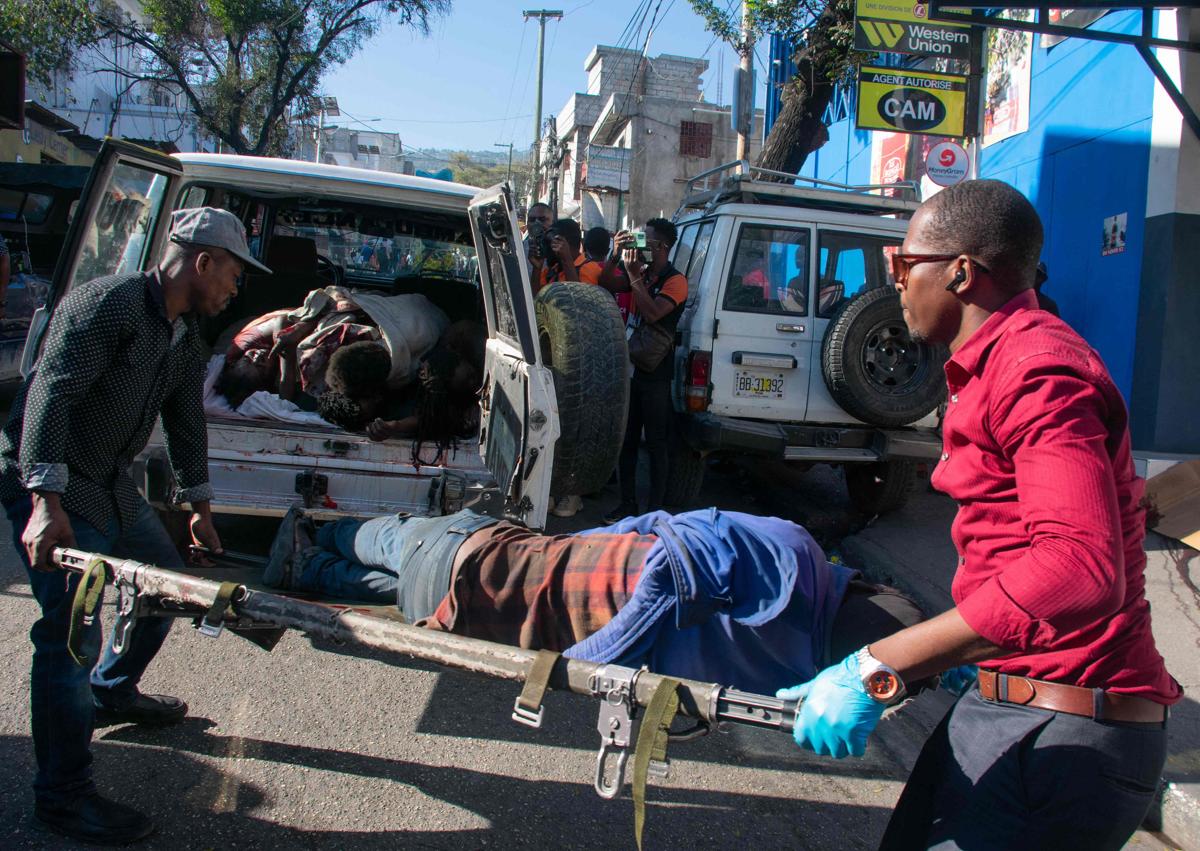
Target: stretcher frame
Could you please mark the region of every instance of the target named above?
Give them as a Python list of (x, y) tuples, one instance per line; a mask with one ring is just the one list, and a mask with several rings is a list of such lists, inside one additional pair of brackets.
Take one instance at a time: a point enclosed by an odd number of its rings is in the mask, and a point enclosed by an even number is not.
[[(539, 729), (543, 723), (541, 699), (547, 687), (601, 700), (597, 725), (601, 740), (592, 784), (598, 795), (609, 800), (620, 794), (639, 709), (650, 707), (656, 693), (673, 685), (679, 712), (697, 722), (691, 729), (667, 735), (672, 742), (698, 738), (724, 723), (792, 732), (800, 703), (736, 690), (714, 683), (668, 677), (646, 670), (569, 658), (546, 651), (535, 651), (415, 626), (355, 608), (352, 604), (336, 605), (256, 589), (242, 583), (221, 582), (141, 562), (69, 548), (55, 548), (51, 559), (62, 569), (86, 575), (102, 568), (104, 581), (113, 584), (118, 592), (117, 617), (110, 638), (115, 652), (122, 652), (129, 627), (140, 617), (190, 617), (201, 634), (215, 639), (226, 629), (270, 651), (286, 631), (295, 630), (336, 644), (399, 653), (449, 668), (525, 684), (514, 705), (512, 720)], [(670, 768), (663, 747), (661, 759), (651, 759), (649, 775), (665, 778)], [(635, 777), (635, 805), (639, 796)]]

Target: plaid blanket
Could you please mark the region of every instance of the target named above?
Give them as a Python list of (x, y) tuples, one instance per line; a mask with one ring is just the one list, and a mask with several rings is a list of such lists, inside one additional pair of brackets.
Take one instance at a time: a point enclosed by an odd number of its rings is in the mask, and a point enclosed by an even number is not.
[(504, 521), (475, 534), (469, 544), (473, 550), (465, 557), (435, 615), (419, 625), (529, 649), (564, 650), (604, 627), (632, 595), (642, 571), (646, 556), (657, 540), (655, 535), (634, 533), (545, 536)]

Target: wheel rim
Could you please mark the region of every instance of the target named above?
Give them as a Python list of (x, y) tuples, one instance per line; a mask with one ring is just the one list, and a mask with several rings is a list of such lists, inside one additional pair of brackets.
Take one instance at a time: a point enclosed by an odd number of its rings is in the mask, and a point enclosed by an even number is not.
[(904, 395), (923, 382), (929, 370), (930, 356), (928, 347), (914, 342), (902, 320), (886, 320), (875, 325), (867, 335), (862, 351), (862, 364), (864, 373), (875, 389), (889, 395)]

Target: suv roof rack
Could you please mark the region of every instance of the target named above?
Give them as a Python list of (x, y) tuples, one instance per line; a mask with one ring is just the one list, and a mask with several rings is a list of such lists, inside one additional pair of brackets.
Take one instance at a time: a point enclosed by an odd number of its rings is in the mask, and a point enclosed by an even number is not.
[[(687, 209), (703, 209), (707, 214), (719, 204), (733, 202), (784, 205), (845, 212), (908, 217), (916, 210), (921, 201), (919, 184), (913, 181), (854, 186), (753, 166), (745, 159), (720, 165), (696, 175), (687, 181), (682, 202), (675, 214), (676, 219)], [(697, 188), (697, 184), (710, 185), (714, 176), (718, 176), (716, 186), (711, 188)], [(898, 197), (883, 194), (894, 191)]]

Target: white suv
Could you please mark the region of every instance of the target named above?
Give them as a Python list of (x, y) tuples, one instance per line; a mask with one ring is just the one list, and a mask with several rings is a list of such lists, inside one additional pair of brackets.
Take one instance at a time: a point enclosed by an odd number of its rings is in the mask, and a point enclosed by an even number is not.
[(935, 458), (940, 450), (934, 413), (944, 397), (943, 352), (909, 338), (892, 282), (889, 258), (904, 237), (906, 220), (918, 205), (913, 186), (851, 187), (763, 170), (735, 161), (690, 180), (675, 222), (680, 232), (672, 263), (689, 278), (689, 301), (679, 325), (674, 392), (682, 439), (672, 460), (667, 501), (687, 504), (699, 492), (706, 456), (722, 452), (757, 455), (805, 464), (829, 463), (843, 466), (852, 502), (870, 515), (899, 507), (912, 488), (917, 460)]
[[(21, 365), (24, 376), (33, 369), (49, 315), (69, 288), (101, 276), (153, 268), (168, 236), (169, 210), (206, 205), (233, 210), (249, 229), (251, 250), (271, 267), (273, 275), (248, 273), (240, 294), (220, 316), (201, 322), (201, 334), (213, 350), (209, 384), (232, 335), (249, 319), (272, 310), (298, 307), (310, 290), (336, 284), (378, 294), (421, 293), (454, 319), (485, 320), (488, 327), (479, 436), (464, 439), (441, 456), (406, 439), (376, 442), (325, 423), (246, 417), (243, 412), (206, 405), (210, 481), (215, 489), (214, 510), (226, 514), (282, 516), (291, 505), (302, 504), (317, 518), (395, 512), (434, 515), (453, 512), (474, 498), (475, 508), (543, 528), (551, 492), (582, 493), (603, 486), (615, 464), (627, 401), (624, 339), (612, 297), (591, 287), (548, 287), (535, 302), (510, 193), (504, 186), (485, 191), (444, 181), (280, 159), (200, 154), (169, 156), (109, 139), (100, 152), (64, 244), (47, 303), (34, 317)], [(147, 500), (161, 508), (172, 506), (175, 487), (161, 432), (157, 430), (132, 471)], [(615, 436), (597, 439), (595, 429)]]

